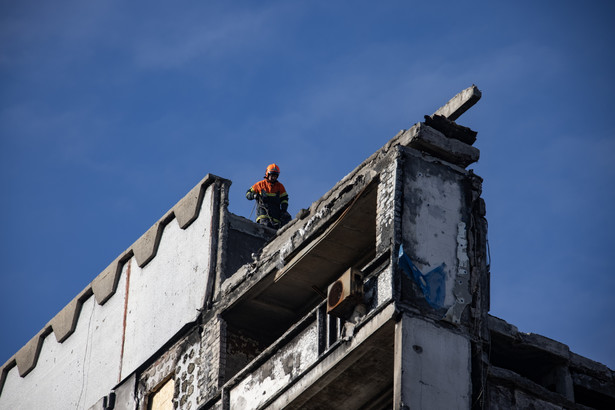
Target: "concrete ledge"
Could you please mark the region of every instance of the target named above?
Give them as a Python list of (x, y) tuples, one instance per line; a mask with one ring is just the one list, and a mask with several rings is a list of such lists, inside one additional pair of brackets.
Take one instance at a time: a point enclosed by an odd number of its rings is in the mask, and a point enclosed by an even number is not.
[(333, 380), (355, 362), (344, 362), (343, 359), (349, 357), (352, 353), (361, 351), (365, 346), (364, 342), (387, 325), (392, 325), (396, 311), (394, 303), (390, 303), (380, 309), (368, 319), (364, 319), (354, 336), (348, 342), (339, 344), (328, 352), (320, 357), (303, 372), (294, 376), (288, 383), (286, 387), (272, 396), (263, 407), (272, 408), (284, 408), (292, 403), (294, 408), (298, 408), (307, 403), (312, 396), (319, 390), (310, 391), (310, 387), (314, 387), (314, 382), (317, 378), (322, 381)]
[(594, 376), (604, 380), (610, 380), (615, 384), (615, 376), (613, 373), (613, 371), (603, 364), (571, 352), (570, 359), (570, 367), (575, 371), (580, 371)]
[(7, 375), (10, 370), (16, 366), (16, 362), (15, 355), (8, 360), (4, 363), (0, 369), (0, 395), (1, 395), (4, 384), (6, 380)]
[(510, 389), (514, 392), (520, 390), (528, 393), (546, 402), (568, 408), (573, 409), (578, 407), (574, 402), (562, 395), (551, 391), (547, 389), (527, 378), (519, 375), (513, 371), (493, 366), (489, 367), (487, 376), (490, 381), (499, 386), (504, 386)]
[(480, 151), (474, 147), (458, 140), (449, 138), (440, 132), (428, 126), (423, 123), (419, 123), (406, 132), (400, 139), (401, 144), (427, 153), (433, 156), (464, 168), (478, 160), (480, 155)]
[(539, 349), (557, 356), (564, 358), (565, 360), (569, 360), (570, 355), (570, 351), (568, 346), (562, 343), (538, 334), (532, 333), (521, 333), (521, 339), (525, 344), (533, 346)]
[(489, 315), (488, 318), (488, 327), (490, 331), (503, 335), (511, 337), (515, 337), (519, 332), (517, 327), (508, 323), (502, 319)]
[(131, 247), (138, 266), (142, 268), (154, 258), (158, 249), (164, 227), (162, 221), (158, 221), (135, 242)]
[(54, 334), (58, 343), (62, 343), (69, 335), (73, 333), (76, 327), (78, 317), (81, 310), (82, 304), (75, 298), (58, 313), (50, 322)]
[(208, 173), (196, 186), (177, 203), (173, 209), (173, 212), (181, 228), (186, 229), (193, 221), (197, 219), (204, 196), (204, 194), (207, 188), (212, 182), (218, 178)]
[(229, 213), (229, 228), (238, 232), (241, 232), (249, 235), (261, 237), (268, 239), (272, 237), (272, 233), (275, 235), (276, 231), (263, 225), (259, 224), (248, 219), (247, 218)]
[(98, 305), (103, 305), (116, 291), (122, 268), (125, 262), (132, 257), (132, 251), (129, 250), (117, 258), (100, 274), (92, 281), (91, 286)]
[(16, 353), (15, 358), (20, 377), (25, 377), (36, 365), (40, 352), (44, 338), (51, 333), (52, 329), (50, 325), (46, 325), (41, 331)]
[(441, 115), (434, 115), (432, 116), (424, 116), (425, 120), (425, 124), (441, 132), (445, 135), (450, 138), (456, 139), (467, 144), (472, 145), (476, 140), (477, 136), (477, 132), (470, 129), (470, 128), (459, 125)]
[(568, 361), (571, 355), (571, 353), (568, 346), (562, 343), (538, 334), (532, 333), (527, 333), (519, 332), (517, 327), (509, 324), (503, 320), (489, 315), (488, 324), (489, 331), (502, 335), (510, 339), (514, 339), (519, 343), (532, 347), (562, 358), (566, 361)]
[(601, 378), (586, 374), (576, 373), (573, 372), (571, 376), (573, 382), (576, 386), (580, 386), (588, 390), (599, 393), (605, 396), (610, 397), (615, 403), (615, 384), (612, 378)]
[(83, 291), (66, 306), (49, 322), (58, 343), (61, 343), (72, 334), (75, 330), (79, 316), (83, 303), (93, 294), (91, 285), (88, 285)]

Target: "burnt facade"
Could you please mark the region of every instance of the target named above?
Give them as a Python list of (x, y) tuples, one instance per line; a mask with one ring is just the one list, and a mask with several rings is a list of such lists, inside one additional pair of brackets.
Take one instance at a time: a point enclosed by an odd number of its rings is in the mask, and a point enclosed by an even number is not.
[[(466, 168), (480, 157), (473, 145), (477, 133), (454, 122), (481, 97), (475, 86), (461, 92), (426, 120), (398, 134), (277, 233), (227, 211), (229, 181), (209, 175), (106, 270), (27, 345), (2, 367), (0, 409), (34, 408), (42, 402), (49, 408), (131, 409), (384, 409), (615, 408), (615, 386), (612, 369), (570, 352), (567, 346), (539, 335), (520, 333), (514, 326), (489, 315), (489, 277), (486, 208), (481, 196), (482, 179)], [(112, 364), (108, 368), (95, 359), (101, 350)], [(52, 364), (59, 358), (69, 363), (61, 368)], [(78, 358), (70, 351), (85, 345)], [(185, 283), (164, 278), (179, 275)], [(64, 389), (62, 396), (52, 394), (57, 389)], [(90, 330), (99, 323), (100, 333)]]

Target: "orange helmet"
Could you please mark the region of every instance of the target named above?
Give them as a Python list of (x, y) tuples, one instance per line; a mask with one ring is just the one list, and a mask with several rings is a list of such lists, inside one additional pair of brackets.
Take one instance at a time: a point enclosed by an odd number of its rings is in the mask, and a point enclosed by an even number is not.
[(266, 179), (269, 174), (275, 174), (279, 175), (280, 174), (280, 170), (278, 166), (274, 163), (267, 166), (266, 171), (265, 177)]

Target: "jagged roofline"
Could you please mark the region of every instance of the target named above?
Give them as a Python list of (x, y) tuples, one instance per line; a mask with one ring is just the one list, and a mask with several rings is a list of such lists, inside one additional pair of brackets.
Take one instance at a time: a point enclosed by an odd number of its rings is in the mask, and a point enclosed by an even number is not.
[(23, 347), (3, 365), (0, 374), (0, 393), (8, 371), (16, 365), (20, 376), (24, 377), (35, 367), (44, 339), (53, 332), (58, 343), (62, 343), (75, 331), (82, 304), (93, 295), (100, 306), (106, 303), (115, 293), (124, 264), (134, 256), (139, 267), (145, 267), (156, 255), (164, 228), (175, 218), (181, 229), (185, 230), (198, 218), (204, 196), (208, 187), (218, 182), (231, 182), (212, 174), (208, 174), (170, 210), (126, 250), (122, 253), (52, 319)]
[[(176, 218), (181, 229), (185, 229), (198, 218), (206, 189), (217, 181), (230, 183), (229, 180), (208, 173), (193, 189), (124, 252), (123, 252), (82, 291), (49, 322), (33, 338), (0, 368), (0, 394), (9, 370), (16, 366), (21, 377), (25, 377), (36, 365), (44, 339), (51, 333), (55, 334), (57, 342), (62, 343), (75, 331), (81, 308), (84, 302), (94, 295), (98, 304), (102, 305), (115, 294), (124, 264), (134, 256), (139, 267), (145, 267), (156, 255), (164, 227)], [(440, 137), (438, 132), (428, 127), (421, 129), (420, 124), (408, 133), (404, 130), (391, 139), (383, 149), (397, 144), (415, 146), (428, 152), (439, 152), (446, 151), (460, 153), (463, 158), (457, 165), (465, 166), (478, 160), (479, 153), (478, 149), (458, 141)], [(478, 101), (482, 94), (476, 86), (472, 85), (459, 93), (436, 111), (432, 116), (440, 115), (452, 121), (458, 118)]]
[[(245, 265), (222, 283), (217, 298), (226, 300), (225, 306), (233, 305), (241, 292), (236, 291), (242, 280), (242, 275), (250, 272), (250, 276), (256, 271), (263, 271), (265, 275), (273, 269), (278, 269), (282, 259), (284, 265), (291, 263), (296, 254), (322, 226), (325, 216), (339, 208), (344, 201), (339, 198), (347, 194), (354, 197), (357, 193), (347, 189), (349, 185), (357, 184), (364, 186), (375, 178), (376, 172), (373, 168), (376, 164), (401, 147), (413, 148), (416, 155), (425, 155), (433, 160), (444, 163), (461, 172), (469, 164), (477, 161), (480, 153), (478, 149), (468, 144), (450, 137), (424, 123), (417, 123), (409, 129), (402, 129), (379, 149), (361, 163), (306, 209), (301, 209), (294, 220), (279, 230), (276, 237), (267, 242), (259, 252), (254, 264)], [(447, 113), (460, 115), (470, 107), (467, 101), (478, 102), (481, 92), (473, 85), (458, 94), (446, 104), (433, 114), (456, 126), (446, 115)]]

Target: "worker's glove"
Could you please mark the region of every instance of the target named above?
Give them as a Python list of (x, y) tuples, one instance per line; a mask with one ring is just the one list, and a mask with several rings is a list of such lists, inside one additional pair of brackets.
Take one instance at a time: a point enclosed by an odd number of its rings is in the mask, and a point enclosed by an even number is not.
[(256, 196), (256, 195), (253, 191), (249, 190), (246, 193), (246, 198), (249, 200), (254, 200)]

